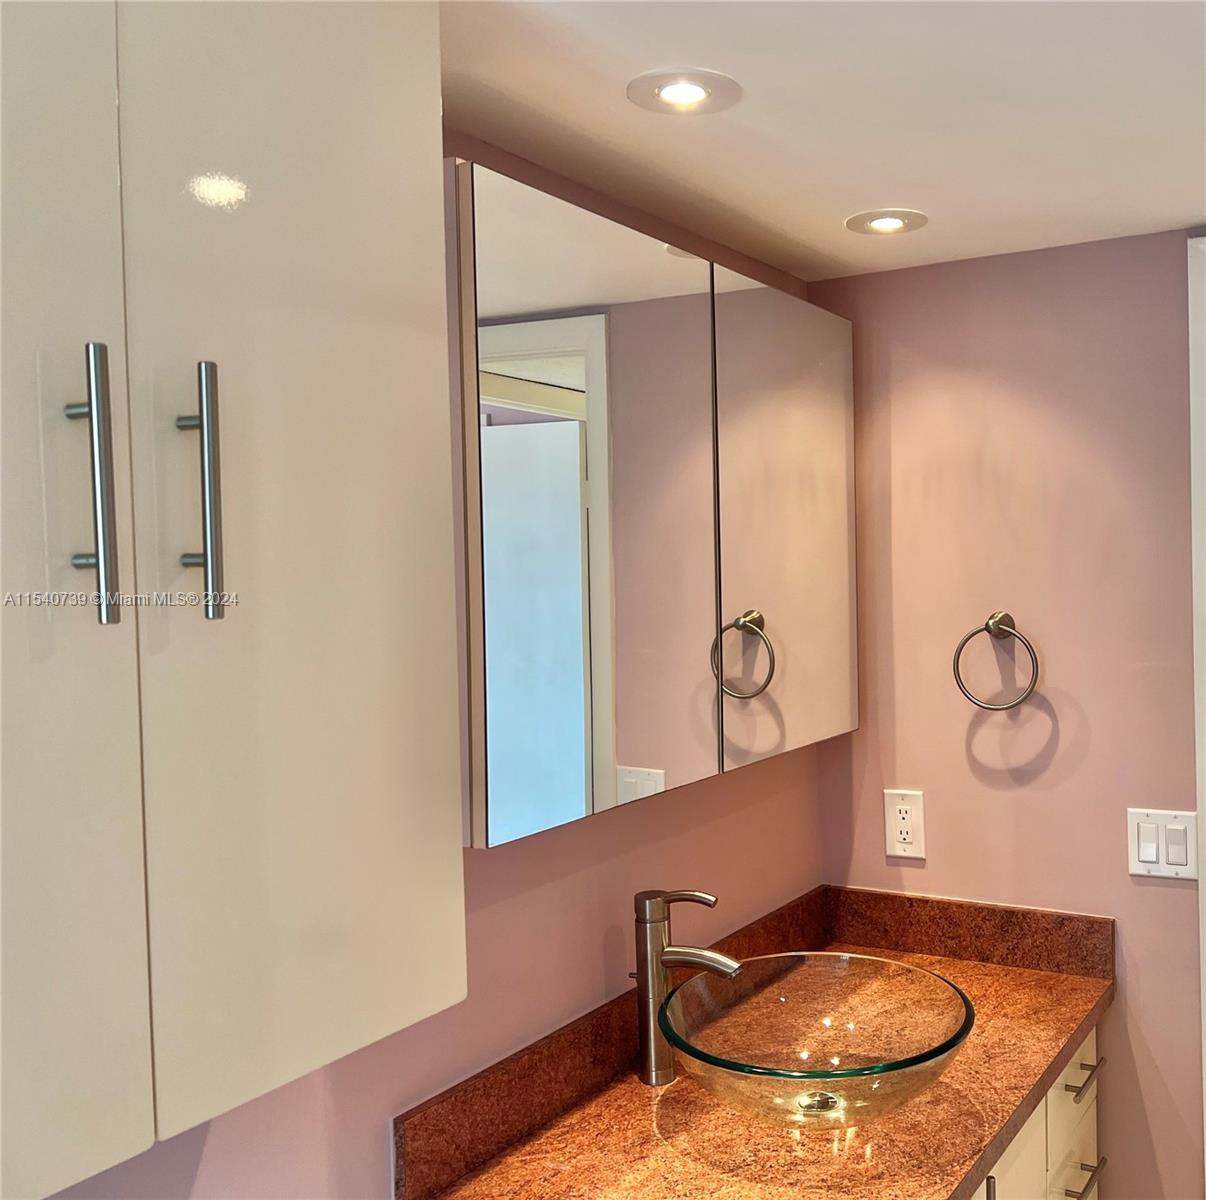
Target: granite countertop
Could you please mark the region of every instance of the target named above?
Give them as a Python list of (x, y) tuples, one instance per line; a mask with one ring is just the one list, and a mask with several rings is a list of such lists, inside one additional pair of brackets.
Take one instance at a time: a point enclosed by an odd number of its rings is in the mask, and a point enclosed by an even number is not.
[(1040, 1101), (1113, 997), (1113, 979), (835, 943), (825, 948), (889, 957), (933, 970), (961, 986), (976, 1007), (976, 1024), (961, 1052), (933, 1086), (904, 1108), (864, 1127), (808, 1132), (765, 1124), (721, 1104), (687, 1077), (653, 1090), (627, 1073), (441, 1193), (449, 1200), (751, 1200), (833, 1200), (961, 1200), (972, 1195), (1005, 1147)]

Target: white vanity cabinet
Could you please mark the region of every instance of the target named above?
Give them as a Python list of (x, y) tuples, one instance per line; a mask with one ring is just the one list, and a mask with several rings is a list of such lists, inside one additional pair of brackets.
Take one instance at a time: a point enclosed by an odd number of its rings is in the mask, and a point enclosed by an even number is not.
[[(107, 343), (110, 434), (97, 453), (113, 489), (103, 528), (116, 552), (112, 621), (100, 624), (94, 605), (3, 608), (3, 1197), (25, 1200), (51, 1192), (462, 999), (465, 985), (457, 679), (454, 602), (451, 454), (444, 291), (438, 14), (431, 4), (118, 3), (5, 4), (4, 26), (3, 592), (94, 591), (97, 570), (71, 568), (72, 554), (94, 552), (89, 418), (67, 420), (64, 405), (85, 402), (84, 342)], [(221, 561), (224, 608), (190, 603)]]
[(1064, 1200), (1076, 1194), (1087, 1200), (1095, 1191), (1106, 1160), (1099, 1154), (1097, 1113), (1096, 1030), (1092, 1031), (988, 1175), (973, 1200)]

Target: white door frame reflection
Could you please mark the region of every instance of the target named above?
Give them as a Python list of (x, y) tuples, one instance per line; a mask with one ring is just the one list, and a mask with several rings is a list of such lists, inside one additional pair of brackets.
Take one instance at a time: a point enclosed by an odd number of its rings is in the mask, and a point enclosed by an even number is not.
[[(582, 567), (581, 645), (583, 649), (585, 777), (583, 783), (583, 811), (563, 814), (566, 821), (616, 805), (614, 670), (612, 636), (612, 555), (610, 525), (610, 441), (607, 396), (607, 334), (605, 314), (592, 315), (481, 325), (478, 330), (479, 406), (484, 427), (491, 418), (507, 421), (510, 414), (529, 414), (534, 420), (575, 421), (579, 424), (584, 469), (580, 496)], [(500, 807), (486, 812), (490, 845), (538, 830), (502, 828)], [(486, 746), (497, 740), (510, 716), (486, 703)], [(484, 646), (490, 657), (492, 613), (488, 586), (483, 597), (487, 630)], [(602, 612), (607, 620), (591, 620)]]

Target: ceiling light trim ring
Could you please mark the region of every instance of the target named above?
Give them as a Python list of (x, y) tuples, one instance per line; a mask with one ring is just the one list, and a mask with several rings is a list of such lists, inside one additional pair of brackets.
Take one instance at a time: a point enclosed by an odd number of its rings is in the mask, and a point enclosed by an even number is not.
[[(844, 223), (845, 227), (852, 232), (873, 236), (891, 236), (915, 231), (928, 224), (928, 218), (926, 214), (918, 210), (903, 208), (880, 208), (856, 213), (847, 218)], [(876, 227), (876, 222), (881, 222), (880, 227)]]
[[(741, 99), (743, 94), (741, 86), (729, 76), (714, 70), (692, 67), (681, 67), (654, 70), (638, 75), (627, 85), (626, 94), (631, 102), (647, 110), (665, 115), (693, 115), (717, 112), (731, 107)], [(663, 95), (664, 90), (680, 84), (691, 84), (704, 93), (699, 100), (691, 103), (675, 103)]]

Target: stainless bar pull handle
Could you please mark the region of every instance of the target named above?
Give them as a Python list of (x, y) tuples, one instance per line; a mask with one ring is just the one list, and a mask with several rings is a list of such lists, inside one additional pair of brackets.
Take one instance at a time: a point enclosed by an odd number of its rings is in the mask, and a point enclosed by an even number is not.
[(119, 590), (113, 468), (111, 416), (107, 345), (89, 341), (85, 346), (87, 402), (66, 405), (64, 411), (68, 419), (88, 419), (90, 429), (90, 460), (94, 537), (94, 551), (72, 554), (71, 563), (77, 569), (96, 569), (97, 623), (104, 625), (120, 623), (121, 614)]
[(1107, 1165), (1107, 1158), (1103, 1155), (1096, 1164), (1080, 1163), (1080, 1169), (1085, 1172), (1089, 1172), (1089, 1176), (1081, 1190), (1066, 1188), (1063, 1195), (1071, 1200), (1085, 1200), (1092, 1192), (1097, 1185), (1101, 1173)]
[(1096, 1063), (1079, 1063), (1080, 1069), (1088, 1072), (1087, 1076), (1079, 1085), (1065, 1084), (1065, 1091), (1073, 1094), (1075, 1104), (1080, 1104), (1087, 1094), (1099, 1071), (1107, 1062), (1103, 1055)]
[(202, 528), (202, 552), (181, 554), (180, 561), (183, 567), (203, 567), (204, 611), (206, 620), (219, 620), (224, 618), (223, 585), (223, 569), (217, 363), (203, 360), (197, 366), (199, 413), (176, 417), (176, 427), (181, 430), (199, 430)]

